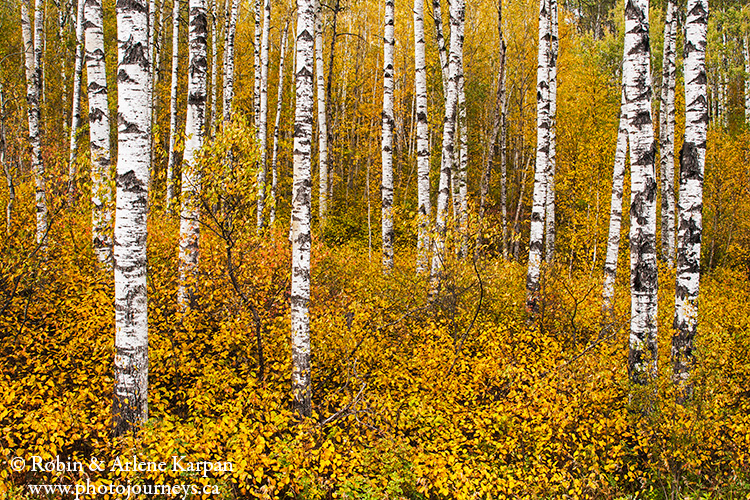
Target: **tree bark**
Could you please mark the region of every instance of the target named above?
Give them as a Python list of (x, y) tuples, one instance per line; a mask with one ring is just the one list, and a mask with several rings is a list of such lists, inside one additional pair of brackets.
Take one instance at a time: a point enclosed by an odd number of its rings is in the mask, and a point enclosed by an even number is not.
[(148, 186), (150, 155), (149, 87), (148, 32), (148, 5), (145, 0), (131, 0), (117, 4), (118, 58), (118, 138), (117, 193), (114, 247), (115, 267), (115, 382), (113, 406), (114, 435), (120, 435), (145, 423), (148, 418), (148, 328), (147, 291), (147, 258), (146, 254)]
[(549, 0), (550, 14), (549, 97), (549, 120), (550, 124), (548, 157), (546, 165), (546, 189), (545, 212), (546, 219), (545, 238), (545, 244), (546, 250), (545, 257), (547, 264), (553, 263), (554, 257), (556, 229), (555, 220), (555, 181), (556, 159), (556, 128), (557, 74), (557, 61), (559, 48), (558, 35), (558, 5), (557, 0)]
[(488, 151), (481, 183), (480, 191), (479, 224), (480, 228), (477, 243), (477, 252), (481, 249), (483, 242), (482, 231), (484, 227), (486, 207), (497, 141), (500, 136), (501, 164), (501, 195), (503, 259), (508, 260), (509, 256), (508, 247), (507, 214), (506, 171), (506, 142), (505, 118), (506, 110), (505, 87), (505, 76), (506, 48), (502, 25), (502, 0), (498, 0), (498, 14), (499, 58), (495, 106), (493, 116), (493, 127), (489, 142)]
[(628, 138), (630, 146), (631, 181), (630, 235), (631, 295), (631, 328), (628, 367), (630, 378), (634, 383), (645, 384), (656, 375), (657, 359), (657, 305), (658, 273), (656, 259), (656, 200), (655, 149), (653, 125), (651, 113), (651, 94), (648, 0), (626, 0), (623, 75), (623, 84), (628, 111)]
[(527, 311), (531, 317), (536, 317), (540, 311), (540, 280), (546, 205), (547, 181), (550, 141), (550, 102), (549, 95), (550, 91), (549, 78), (551, 23), (550, 7), (549, 0), (540, 0), (537, 87), (537, 138), (536, 159), (530, 234), (528, 270), (526, 287), (527, 291), (526, 306)]
[(317, 111), (318, 123), (318, 139), (319, 145), (318, 149), (319, 159), (319, 216), (321, 224), (324, 224), (327, 216), (328, 169), (328, 157), (327, 124), (323, 59), (322, 11), (318, 0), (316, 12), (315, 29), (315, 48), (317, 95), (318, 107)]
[(175, 201), (175, 193), (176, 189), (175, 182), (176, 157), (177, 123), (177, 97), (179, 77), (179, 30), (180, 0), (174, 0), (173, 4), (172, 19), (172, 69), (171, 82), (170, 105), (170, 131), (167, 172), (167, 190), (166, 203), (168, 212), (172, 212)]
[(29, 142), (31, 146), (31, 166), (35, 181), (36, 225), (36, 242), (40, 247), (41, 252), (46, 253), (48, 226), (48, 210), (46, 198), (46, 189), (45, 168), (41, 151), (40, 119), (41, 60), (42, 54), (41, 39), (43, 0), (36, 0), (34, 20), (35, 26), (32, 39), (32, 27), (28, 12), (30, 0), (24, 0), (21, 4), (21, 17), (24, 46), (27, 91)]
[(284, 77), (285, 61), (285, 57), (288, 34), (289, 23), (289, 19), (287, 19), (282, 37), (279, 60), (279, 78), (277, 94), (277, 103), (274, 130), (274, 139), (271, 166), (272, 175), (271, 190), (270, 196), (271, 198), (271, 205), (269, 215), (269, 226), (273, 227), (276, 217), (277, 195), (277, 183), (278, 179), (277, 162), (279, 145), (280, 129), (280, 121), (282, 109)]
[(426, 272), (429, 260), (431, 207), (429, 173), (430, 167), (429, 133), (427, 111), (427, 91), (426, 68), (424, 22), (424, 0), (414, 0), (414, 29), (415, 51), (415, 84), (417, 124), (416, 129), (416, 156), (417, 168), (418, 224), (419, 228), (417, 249), (416, 272), (421, 275)]
[(454, 149), (455, 145), (455, 126), (458, 103), (458, 90), (460, 66), (463, 49), (463, 37), (462, 22), (464, 18), (465, 0), (454, 0), (450, 6), (450, 15), (451, 29), (448, 84), (446, 95), (442, 147), (441, 169), (437, 207), (435, 239), (431, 270), (432, 286), (434, 292), (439, 284), (441, 271), (444, 264), (446, 231)]
[(745, 122), (750, 124), (750, 82), (749, 78), (750, 72), (750, 37), (746, 34), (743, 39), (744, 66), (745, 72), (745, 76), (743, 80), (744, 88), (744, 106)]
[(394, 89), (394, 49), (395, 45), (394, 32), (394, 0), (385, 0), (384, 32), (383, 87), (382, 140), (381, 146), (382, 152), (382, 183), (381, 187), (382, 207), (382, 264), (384, 272), (389, 272), (393, 267), (393, 216), (392, 212), (393, 202), (393, 151), (394, 107), (393, 99)]
[(77, 156), (78, 152), (78, 135), (81, 123), (81, 92), (83, 67), (84, 35), (84, 23), (83, 21), (85, 0), (78, 0), (76, 20), (76, 43), (73, 90), (73, 97), (71, 111), (71, 121), (69, 143), (68, 179), (67, 200), (71, 206), (75, 201), (76, 195)]
[(188, 76), (188, 104), (185, 131), (186, 140), (182, 173), (182, 182), (180, 228), (180, 281), (178, 291), (178, 302), (183, 310), (187, 308), (193, 300), (195, 293), (195, 284), (199, 255), (199, 229), (201, 177), (195, 156), (203, 144), (205, 128), (205, 110), (207, 75), (207, 27), (206, 0), (189, 0), (189, 53)]
[(674, 265), (675, 249), (675, 210), (674, 187), (674, 144), (675, 122), (676, 42), (677, 20), (676, 12), (677, 8), (675, 0), (670, 0), (667, 4), (667, 10), (664, 31), (664, 43), (660, 117), (660, 144), (661, 148), (660, 165), (662, 199), (661, 200), (661, 239), (662, 259), (667, 262), (670, 267)]
[(613, 171), (611, 196), (609, 229), (607, 249), (604, 268), (604, 276), (602, 298), (602, 309), (604, 320), (607, 324), (611, 321), (613, 309), (614, 288), (616, 277), (621, 231), (623, 190), (627, 153), (628, 138), (627, 119), (627, 108), (623, 94), (622, 98)]
[(680, 155), (679, 223), (674, 327), (675, 331), (672, 342), (672, 358), (674, 378), (680, 392), (679, 400), (684, 401), (691, 398), (693, 390), (690, 376), (695, 364), (693, 342), (697, 332), (700, 271), (700, 254), (702, 230), (703, 184), (706, 149), (706, 137), (708, 118), (706, 95), (706, 73), (705, 62), (707, 41), (708, 5), (707, 0), (688, 0), (687, 7), (686, 38), (684, 56), (686, 119), (685, 139)]
[(258, 126), (259, 146), (261, 154), (261, 162), (258, 172), (257, 228), (259, 232), (263, 228), (264, 222), (264, 215), (266, 196), (267, 160), (267, 140), (268, 94), (269, 36), (271, 9), (270, 4), (270, 0), (264, 0), (264, 17), (261, 41), (261, 53), (260, 96), (260, 113)]
[(294, 145), (294, 167), (291, 226), (292, 256), (291, 310), (292, 358), (292, 391), (294, 408), (303, 416), (311, 416), (310, 343), (309, 304), (310, 298), (310, 258), (311, 236), (310, 230), (311, 212), (311, 151), (313, 112), (313, 55), (316, 30), (316, 0), (297, 0), (298, 15), (296, 41), (296, 99)]
[(86, 63), (87, 69), (90, 134), (90, 151), (92, 166), (91, 172), (92, 228), (92, 241), (93, 249), (98, 261), (110, 271), (112, 267), (112, 219), (111, 215), (112, 193), (110, 186), (111, 149), (110, 144), (110, 120), (108, 100), (108, 89), (106, 76), (105, 53), (103, 26), (103, 10), (101, 0), (86, 0), (84, 14)]
[(5, 119), (5, 97), (3, 84), (0, 81), (0, 164), (2, 165), (6, 180), (8, 191), (8, 200), (6, 206), (6, 234), (10, 235), (12, 226), (14, 205), (16, 197), (14, 179), (10, 167), (6, 159), (6, 142)]
[(437, 42), (441, 68), (441, 75), (444, 94), (447, 93), (449, 76), (449, 62), (443, 29), (442, 28), (442, 17), (441, 0), (432, 0), (433, 14)]
[(211, 55), (212, 59), (211, 68), (211, 78), (210, 82), (211, 98), (210, 106), (211, 110), (210, 119), (207, 126), (207, 130), (211, 138), (215, 137), (215, 132), (217, 125), (217, 119), (218, 115), (217, 111), (218, 81), (218, 52), (219, 52), (217, 31), (218, 29), (217, 17), (218, 19), (218, 10), (217, 5), (220, 0), (211, 0)]
[[(239, 7), (239, 0), (231, 0), (231, 13), (228, 13), (225, 25), (224, 71), (223, 80), (224, 91), (223, 96), (224, 101), (223, 106), (223, 120), (226, 124), (232, 120), (234, 89), (234, 46), (236, 29)], [(227, 0), (227, 6), (230, 0)]]
[(254, 108), (253, 119), (256, 127), (259, 125), (260, 113), (261, 65), (261, 42), (263, 25), (261, 20), (262, 12), (262, 5), (261, 0), (255, 0), (254, 5), (254, 15), (255, 25), (253, 51), (254, 51), (254, 87), (253, 98)]

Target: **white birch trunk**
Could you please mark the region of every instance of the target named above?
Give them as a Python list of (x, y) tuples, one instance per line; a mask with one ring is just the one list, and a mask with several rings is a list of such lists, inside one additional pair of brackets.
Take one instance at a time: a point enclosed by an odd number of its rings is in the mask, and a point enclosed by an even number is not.
[(416, 130), (417, 193), (418, 199), (418, 234), (416, 271), (419, 275), (427, 272), (429, 259), (431, 207), (429, 173), (430, 169), (429, 133), (427, 111), (427, 90), (424, 23), (424, 0), (414, 0), (414, 29), (415, 51), (415, 78), (416, 112), (417, 121)]
[(455, 146), (455, 126), (458, 103), (458, 84), (461, 56), (463, 49), (463, 34), (460, 28), (465, 9), (465, 0), (454, 0), (450, 6), (450, 14), (451, 30), (448, 85), (446, 95), (442, 146), (441, 169), (437, 204), (436, 229), (431, 269), (432, 287), (434, 292), (439, 284), (441, 270), (446, 256), (445, 251), (446, 227), (448, 211), (453, 159), (453, 154)]
[(211, 0), (211, 53), (212, 57), (210, 86), (211, 92), (211, 100), (210, 104), (211, 112), (209, 125), (207, 125), (207, 129), (211, 138), (214, 137), (217, 124), (217, 119), (218, 115), (217, 110), (218, 80), (218, 56), (219, 48), (217, 43), (218, 37), (217, 35), (218, 25), (217, 21), (218, 13), (217, 5), (220, 0)]
[(6, 158), (6, 142), (5, 119), (5, 97), (3, 84), (0, 81), (0, 164), (2, 165), (6, 180), (6, 184), (8, 189), (8, 200), (6, 206), (6, 235), (10, 235), (12, 230), (14, 205), (16, 199), (15, 186), (11, 170)]
[(261, 0), (255, 0), (254, 5), (254, 12), (255, 26), (253, 50), (254, 52), (254, 90), (253, 97), (254, 109), (253, 118), (256, 128), (259, 124), (260, 112), (261, 63), (261, 58), (260, 53), (261, 49), (262, 23), (261, 18), (262, 14), (261, 5)]
[(114, 238), (115, 276), (115, 382), (113, 408), (113, 422), (115, 435), (122, 434), (145, 423), (148, 418), (148, 324), (147, 301), (147, 258), (146, 254), (148, 186), (150, 158), (149, 86), (148, 33), (148, 5), (145, 0), (131, 0), (117, 5), (118, 46), (118, 149), (116, 214)]
[(526, 287), (527, 291), (526, 306), (527, 312), (533, 317), (538, 315), (540, 311), (540, 279), (545, 218), (546, 196), (546, 184), (548, 169), (547, 164), (549, 157), (550, 129), (549, 71), (551, 22), (549, 0), (540, 0), (537, 87), (537, 141), (535, 173), (531, 219), (528, 269)]
[(274, 139), (271, 166), (272, 176), (270, 197), (269, 226), (273, 227), (276, 216), (277, 194), (277, 186), (278, 178), (277, 163), (279, 144), (281, 111), (282, 113), (283, 92), (285, 57), (288, 35), (288, 28), (289, 20), (287, 20), (282, 37), (279, 60), (279, 79), (277, 93), (277, 104), (274, 128)]
[(670, 267), (674, 265), (675, 241), (675, 210), (674, 187), (674, 142), (675, 124), (676, 42), (677, 20), (676, 12), (677, 8), (675, 1), (668, 1), (664, 32), (663, 69), (660, 114), (660, 165), (662, 198), (661, 203), (661, 241), (662, 257)]
[(83, 17), (85, 29), (85, 48), (87, 72), (90, 133), (90, 151), (92, 166), (91, 174), (92, 228), (92, 243), (94, 252), (99, 262), (111, 271), (112, 261), (112, 226), (111, 207), (113, 198), (109, 180), (111, 161), (110, 132), (110, 122), (106, 73), (103, 25), (103, 10), (101, 0), (86, 0)]
[(310, 333), (309, 310), (310, 293), (311, 205), (311, 152), (313, 113), (313, 75), (314, 67), (313, 56), (316, 27), (316, 0), (297, 0), (296, 62), (295, 60), (296, 100), (294, 142), (294, 163), (291, 229), (290, 234), (292, 245), (291, 300), (292, 368), (292, 391), (294, 408), (303, 416), (311, 415)]
[(239, 7), (239, 0), (232, 0), (231, 7), (231, 12), (227, 17), (225, 28), (224, 68), (223, 83), (224, 88), (223, 99), (223, 120), (226, 124), (232, 120), (234, 89), (234, 46), (236, 29)]
[(555, 181), (556, 159), (556, 128), (557, 74), (557, 61), (559, 48), (558, 35), (558, 5), (557, 0), (549, 0), (550, 14), (550, 45), (549, 68), (549, 118), (550, 122), (549, 139), (549, 149), (546, 167), (546, 189), (545, 212), (546, 223), (545, 232), (545, 243), (546, 250), (545, 259), (548, 264), (554, 260), (555, 238), (556, 234), (555, 215)]
[(441, 0), (432, 0), (433, 13), (433, 17), (435, 25), (436, 39), (437, 42), (441, 68), (441, 75), (444, 94), (448, 93), (449, 63), (444, 33), (442, 27), (442, 17)]
[(257, 227), (259, 231), (263, 228), (266, 192), (267, 162), (267, 138), (268, 96), (269, 34), (271, 9), (270, 4), (270, 0), (264, 0), (264, 18), (261, 41), (260, 105), (260, 114), (258, 127), (259, 143), (261, 154), (261, 163), (258, 173)]
[(170, 130), (167, 173), (167, 194), (166, 205), (169, 212), (173, 211), (175, 200), (176, 183), (175, 174), (176, 163), (177, 117), (177, 97), (179, 77), (179, 16), (180, 4), (179, 0), (174, 0), (172, 14), (172, 67), (170, 101)]
[[(46, 199), (46, 187), (45, 170), (41, 152), (40, 119), (41, 55), (41, 35), (39, 30), (33, 29), (29, 16), (29, 6), (30, 0), (24, 0), (21, 4), (21, 17), (24, 46), (27, 92), (29, 141), (32, 151), (31, 166), (35, 181), (36, 225), (36, 241), (42, 252), (46, 252), (48, 227), (48, 211)], [(42, 21), (42, 0), (36, 0), (34, 22), (41, 25)]]
[(693, 390), (690, 375), (695, 363), (693, 349), (693, 341), (697, 332), (700, 271), (700, 255), (702, 228), (703, 185), (708, 117), (706, 97), (706, 76), (705, 59), (707, 42), (708, 4), (707, 0), (688, 0), (687, 7), (686, 38), (684, 57), (685, 79), (686, 124), (684, 144), (680, 154), (680, 183), (678, 245), (674, 327), (675, 331), (672, 343), (672, 361), (675, 381), (682, 392), (680, 400), (690, 399)]
[(327, 125), (323, 60), (322, 11), (319, 2), (316, 10), (315, 33), (315, 46), (317, 97), (318, 136), (319, 148), (318, 146), (319, 162), (319, 216), (321, 224), (324, 224), (327, 216), (327, 208), (328, 166)]
[(84, 24), (83, 20), (85, 0), (78, 0), (76, 20), (76, 41), (75, 62), (73, 80), (73, 97), (71, 111), (71, 121), (69, 142), (68, 181), (68, 191), (67, 195), (69, 204), (74, 203), (76, 195), (77, 155), (78, 153), (78, 134), (81, 123), (81, 93), (83, 66)]
[(503, 259), (508, 260), (509, 256), (507, 218), (507, 196), (506, 185), (507, 181), (506, 162), (506, 112), (507, 102), (505, 93), (506, 63), (506, 45), (504, 39), (502, 23), (502, 1), (498, 0), (498, 7), (499, 62), (498, 68), (496, 98), (493, 116), (493, 123), (492, 134), (489, 141), (488, 150), (480, 191), (479, 226), (480, 226), (477, 252), (483, 243), (482, 236), (486, 206), (497, 140), (500, 138), (501, 166), (501, 198)]
[(743, 41), (744, 64), (745, 74), (743, 79), (744, 89), (744, 105), (745, 121), (750, 124), (750, 37), (745, 34)]
[(389, 272), (393, 267), (393, 216), (392, 212), (393, 200), (393, 151), (394, 107), (393, 99), (394, 91), (394, 49), (395, 45), (394, 32), (394, 0), (385, 0), (384, 28), (383, 91), (382, 136), (381, 148), (382, 152), (382, 183), (381, 187), (382, 205), (382, 263), (384, 272)]
[(651, 94), (648, 0), (626, 0), (623, 75), (623, 84), (628, 111), (628, 138), (630, 147), (631, 181), (630, 235), (631, 295), (631, 324), (628, 365), (631, 380), (636, 383), (645, 384), (656, 374), (657, 360), (657, 304), (658, 274), (656, 258), (656, 200), (655, 149), (653, 125), (651, 113)]
[(189, 42), (188, 87), (188, 105), (186, 118), (185, 135), (186, 139), (182, 172), (181, 214), (180, 219), (180, 281), (178, 291), (178, 302), (183, 310), (189, 306), (195, 295), (195, 284), (199, 255), (199, 227), (201, 178), (195, 155), (202, 148), (205, 128), (205, 110), (207, 75), (207, 27), (206, 0), (189, 0)]
[(628, 138), (626, 105), (623, 94), (621, 105), (618, 132), (613, 171), (610, 210), (610, 217), (607, 248), (604, 269), (604, 274), (602, 298), (602, 310), (606, 322), (611, 319), (613, 308), (614, 289), (618, 262), (621, 230), (623, 190), (627, 153)]
[[(458, 157), (456, 179), (456, 186), (458, 203), (455, 205), (457, 208), (457, 226), (461, 241), (459, 256), (461, 258), (468, 256), (468, 189), (467, 180), (468, 158), (468, 132), (465, 91), (464, 86), (465, 82), (463, 66), (463, 54), (461, 54), (460, 70), (458, 84), (458, 107), (457, 111), (458, 129)], [(463, 37), (464, 31), (462, 18), (461, 27), (461, 37)]]

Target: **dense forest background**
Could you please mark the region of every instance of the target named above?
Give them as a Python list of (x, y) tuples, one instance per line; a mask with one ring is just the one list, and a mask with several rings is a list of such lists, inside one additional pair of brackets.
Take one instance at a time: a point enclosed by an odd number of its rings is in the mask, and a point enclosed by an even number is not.
[[(213, 498), (742, 498), (750, 496), (750, 112), (748, 80), (750, 12), (744, 2), (711, 2), (707, 54), (709, 120), (704, 186), (700, 316), (696, 343), (695, 394), (689, 405), (676, 402), (670, 361), (675, 295), (675, 269), (659, 262), (658, 376), (645, 388), (631, 384), (628, 377), (630, 172), (626, 170), (622, 233), (613, 315), (607, 328), (602, 327), (601, 294), (623, 76), (624, 5), (613, 1), (559, 4), (555, 259), (542, 273), (540, 314), (530, 322), (525, 304), (537, 132), (537, 58), (539, 3), (518, 0), (502, 3), (502, 30), (506, 47), (505, 88), (508, 256), (503, 258), (500, 148), (493, 134), (500, 56), (496, 1), (467, 0), (464, 55), (469, 222), (449, 230), (439, 291), (416, 268), (418, 232), (413, 4), (395, 2), (393, 186), (394, 267), (385, 273), (381, 264), (381, 132), (383, 105), (383, 3), (342, 0), (321, 4), (329, 185), (326, 218), (320, 215), (318, 118), (313, 121), (310, 332), (312, 413), (304, 418), (291, 405), (290, 291), (292, 250), (288, 237), (292, 206), (296, 84), (293, 77), (295, 4), (270, 1), (266, 155), (270, 169), (278, 113), (277, 184), (273, 200), (267, 190), (264, 227), (257, 229), (259, 162), (255, 5), (238, 1), (231, 120), (224, 122), (226, 32), (231, 16), (231, 2), (208, 1), (208, 52), (205, 142), (196, 162), (203, 175), (199, 196), (200, 254), (189, 308), (179, 298), (179, 209), (167, 202), (171, 131), (175, 133), (175, 173), (183, 166), (188, 99), (188, 2), (178, 2), (179, 36), (172, 39), (173, 2), (155, 0), (153, 117), (148, 196), (148, 420), (140, 431), (112, 436), (115, 288), (111, 268), (100, 265), (92, 239), (92, 168), (86, 70), (83, 75), (76, 157), (71, 163), (71, 120), (76, 60), (76, 2), (44, 0), (39, 124), (50, 219), (44, 243), (38, 240), (20, 0), (0, 4), (1, 151), (6, 184), (0, 194), (7, 215), (0, 259), (0, 497), (32, 498), (32, 484), (194, 484), (217, 486)], [(433, 204), (438, 192), (445, 96), (431, 6), (424, 5), (431, 189)], [(115, 0), (104, 0), (103, 32), (111, 122), (112, 165), (106, 182), (113, 194), (116, 188), (118, 65)], [(134, 474), (109, 468), (119, 456), (159, 462), (175, 456), (235, 464), (232, 472), (153, 471)], [(666, 2), (653, 1), (649, 13), (654, 118), (659, 114)], [(43, 472), (11, 467), (13, 457), (86, 461), (95, 456), (109, 464), (104, 473)], [(675, 151), (680, 151), (685, 130), (685, 92), (682, 71), (685, 5), (678, 1)], [(480, 218), (482, 175), (491, 166), (485, 210)], [(179, 63), (175, 87), (171, 77), (174, 44)], [(450, 30), (448, 5), (443, 5), (442, 28)], [(171, 125), (170, 98), (176, 96), (175, 125)]]

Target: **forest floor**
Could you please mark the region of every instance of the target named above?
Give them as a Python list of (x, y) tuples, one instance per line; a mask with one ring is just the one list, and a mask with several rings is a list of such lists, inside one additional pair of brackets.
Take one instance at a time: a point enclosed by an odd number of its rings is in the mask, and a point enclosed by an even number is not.
[[(114, 320), (112, 279), (95, 266), (85, 217), (72, 217), (54, 226), (47, 260), (34, 256), (31, 231), (18, 231), (3, 243), (0, 282), (0, 498), (37, 498), (30, 485), (88, 485), (106, 497), (139, 497), (152, 485), (191, 485), (198, 488), (168, 497), (321, 499), (328, 498), (750, 498), (750, 284), (746, 272), (719, 268), (703, 279), (694, 402), (677, 406), (669, 377), (674, 278), (668, 269), (660, 269), (659, 376), (648, 388), (630, 387), (627, 374), (628, 275), (618, 276), (615, 326), (611, 331), (600, 328), (601, 279), (587, 270), (563, 267), (547, 271), (543, 315), (535, 327), (527, 325), (524, 309), (525, 266), (493, 257), (448, 265), (438, 296), (429, 301), (427, 280), (414, 276), (414, 249), (397, 248), (396, 269), (383, 277), (376, 248), (370, 261), (367, 244), (313, 242), (311, 318), (313, 418), (300, 420), (290, 409), (289, 244), (281, 230), (271, 238), (246, 237), (235, 248), (237, 287), (229, 283), (223, 242), (207, 230), (202, 239), (200, 294), (189, 313), (177, 311), (176, 221), (152, 216), (149, 238), (149, 422), (136, 436), (110, 438)], [(82, 462), (84, 470), (43, 471), (44, 465), (56, 458), (67, 463)], [(135, 472), (121, 464), (148, 463)], [(17, 470), (14, 457), (24, 458), (26, 466)], [(103, 467), (91, 471), (92, 458)], [(198, 470), (207, 462), (215, 471)]]

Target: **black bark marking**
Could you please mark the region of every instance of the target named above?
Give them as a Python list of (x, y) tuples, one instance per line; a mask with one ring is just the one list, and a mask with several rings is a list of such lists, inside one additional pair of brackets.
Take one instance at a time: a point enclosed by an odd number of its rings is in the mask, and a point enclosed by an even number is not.
[(124, 42), (122, 46), (123, 56), (121, 64), (125, 65), (130, 64), (137, 64), (146, 70), (149, 68), (149, 64), (148, 51), (141, 42), (134, 42), (132, 35), (128, 40)]
[(684, 142), (680, 152), (681, 180), (690, 180), (692, 179), (700, 181), (704, 179), (700, 168), (698, 154), (698, 149), (693, 142)]
[(116, 184), (118, 188), (122, 188), (124, 192), (141, 193), (146, 193), (145, 184), (138, 178), (133, 170), (131, 170), (123, 174), (117, 176), (116, 180)]

